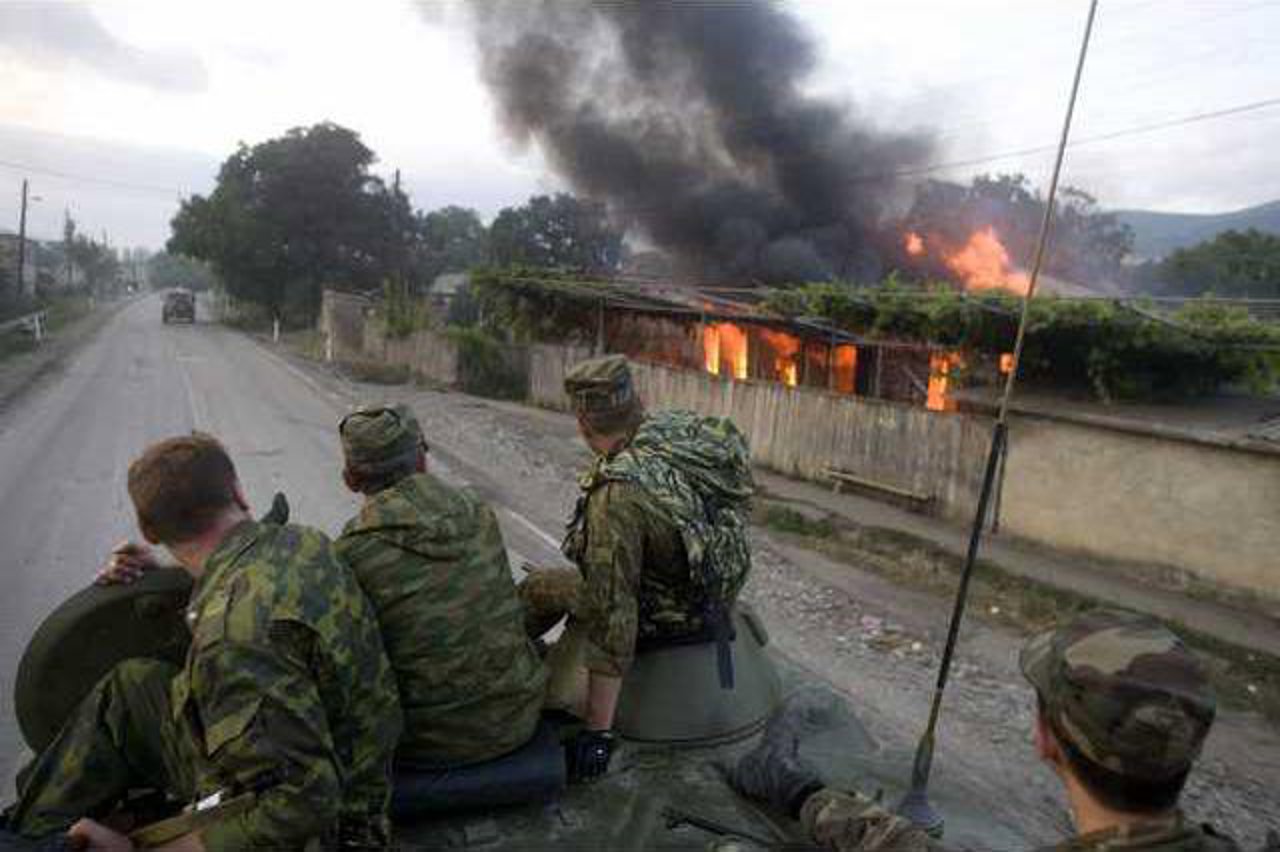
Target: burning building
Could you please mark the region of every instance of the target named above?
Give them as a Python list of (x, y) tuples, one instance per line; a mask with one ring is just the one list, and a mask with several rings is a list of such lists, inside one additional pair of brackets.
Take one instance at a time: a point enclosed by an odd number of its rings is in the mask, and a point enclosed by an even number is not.
[[(527, 311), (578, 316), (577, 328), (562, 330), (555, 342), (575, 341), (604, 351), (621, 353), (637, 360), (706, 373), (730, 381), (776, 382), (787, 386), (919, 404), (935, 410), (954, 410), (953, 389), (965, 363), (959, 353), (925, 344), (865, 339), (813, 322), (795, 321), (761, 313), (748, 306), (677, 288), (643, 288), (635, 282), (549, 282), (506, 275), (498, 285), (518, 299), (528, 298)], [(578, 303), (578, 312), (548, 308), (548, 300)]]

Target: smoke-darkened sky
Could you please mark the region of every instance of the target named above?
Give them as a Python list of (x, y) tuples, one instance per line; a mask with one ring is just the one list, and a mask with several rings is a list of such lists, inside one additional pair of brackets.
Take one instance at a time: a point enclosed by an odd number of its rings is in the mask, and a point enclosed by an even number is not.
[[(39, 199), (29, 218), (35, 234), (56, 235), (65, 206), (94, 234), (109, 229), (114, 243), (160, 245), (180, 192), (209, 191), (217, 165), (240, 140), (255, 142), (297, 125), (328, 119), (356, 128), (381, 157), (380, 169), (402, 168), (417, 205), (429, 208), (453, 202), (477, 207), (487, 216), (533, 192), (567, 187), (566, 170), (535, 146), (514, 145), (482, 76), (468, 16), (449, 3), (320, 4), (303, 2), (112, 0), (90, 3), (5, 1), (0, 12), (0, 231), (16, 225), (17, 188), (26, 165), (68, 176), (26, 172)], [(923, 130), (936, 140), (926, 164), (975, 160), (1052, 143), (1057, 131), (1076, 44), (1087, 6), (1085, 0), (1027, 3), (1014, 0), (871, 0), (856, 3), (793, 0), (776, 5), (813, 44), (812, 66), (796, 77), (801, 94), (824, 103), (848, 104), (880, 132), (913, 138)], [(1280, 30), (1280, 6), (1255, 0), (1103, 0), (1075, 132), (1081, 140), (1274, 98), (1280, 64), (1267, 39)], [(1201, 211), (1232, 209), (1280, 198), (1280, 173), (1273, 150), (1280, 108), (1274, 107), (1078, 146), (1067, 158), (1067, 179), (1094, 192), (1106, 206)], [(941, 169), (935, 176), (964, 180), (980, 171), (1020, 170), (1043, 180), (1050, 158), (1042, 153)]]

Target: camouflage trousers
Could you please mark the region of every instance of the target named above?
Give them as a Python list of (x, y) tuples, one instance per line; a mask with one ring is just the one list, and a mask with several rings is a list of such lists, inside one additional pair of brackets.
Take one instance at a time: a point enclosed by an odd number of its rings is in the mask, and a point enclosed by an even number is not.
[(188, 739), (172, 717), (169, 687), (179, 668), (156, 660), (134, 659), (122, 662), (98, 682), (54, 740), (19, 776), (17, 801), (6, 814), (9, 829), (33, 839), (62, 832), (82, 816), (101, 817), (110, 812), (129, 790), (143, 787), (160, 789), (175, 799), (189, 801), (194, 797), (197, 758)]
[(578, 608), (583, 580), (578, 571), (570, 569), (535, 568), (531, 570), (517, 588), (519, 598), (524, 608), (525, 628), (531, 638), (540, 639), (568, 615), (568, 621), (562, 634), (547, 647), (546, 662), (549, 674), (544, 707), (566, 711), (580, 717), (585, 715), (588, 680), (585, 658), (585, 639), (581, 627), (573, 620)]

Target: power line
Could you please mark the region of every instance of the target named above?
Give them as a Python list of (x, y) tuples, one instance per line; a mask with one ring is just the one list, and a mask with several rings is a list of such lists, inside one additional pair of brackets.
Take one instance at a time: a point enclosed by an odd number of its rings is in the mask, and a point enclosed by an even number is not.
[[(1280, 96), (1235, 106), (1132, 127), (1104, 134), (1077, 139), (1069, 143), (1069, 147), (1073, 148), (1094, 143), (1145, 134), (1175, 127), (1259, 110), (1280, 105)], [(1055, 150), (1053, 144), (1037, 146), (966, 159), (933, 164), (890, 172), (855, 176), (851, 179), (859, 181), (918, 176), (947, 170), (1036, 155)]]
[(0, 159), (0, 167), (23, 172), (61, 179), (134, 190), (180, 196), (190, 194), (184, 189), (132, 182), (108, 178), (80, 174)]

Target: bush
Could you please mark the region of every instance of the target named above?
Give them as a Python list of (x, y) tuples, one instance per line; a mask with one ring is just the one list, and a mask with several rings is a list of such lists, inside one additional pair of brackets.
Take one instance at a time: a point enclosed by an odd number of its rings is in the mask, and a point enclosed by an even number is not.
[(411, 374), (409, 367), (403, 365), (366, 361), (359, 361), (345, 365), (344, 370), (351, 378), (357, 381), (374, 384), (389, 385), (403, 384), (409, 381)]
[(478, 328), (449, 328), (445, 335), (458, 346), (458, 380), (461, 388), (470, 393), (502, 399), (525, 399), (528, 394), (528, 375), (527, 354), (524, 349), (508, 346)]
[(383, 309), (386, 335), (393, 338), (404, 338), (416, 331), (432, 327), (432, 313), (426, 303), (387, 283), (384, 289), (385, 299)]
[(765, 526), (781, 532), (818, 538), (830, 538), (836, 534), (836, 529), (830, 518), (825, 516), (814, 520), (797, 510), (787, 506), (777, 505), (767, 505), (760, 514), (759, 520)]

